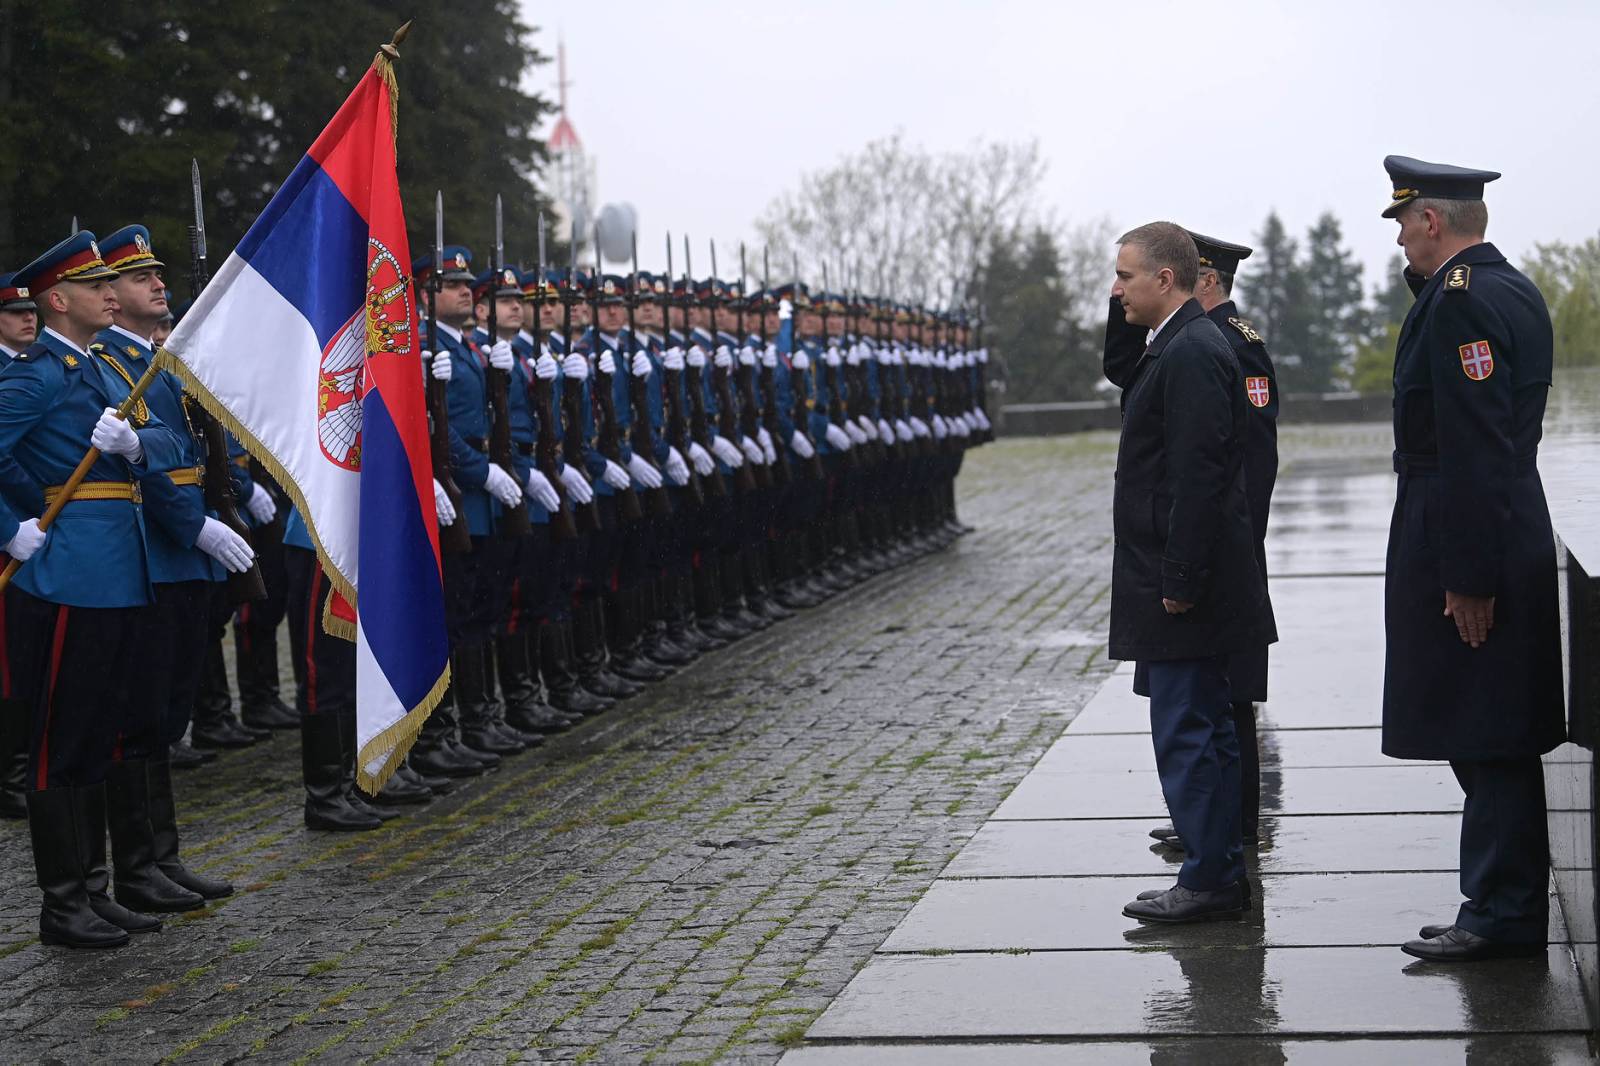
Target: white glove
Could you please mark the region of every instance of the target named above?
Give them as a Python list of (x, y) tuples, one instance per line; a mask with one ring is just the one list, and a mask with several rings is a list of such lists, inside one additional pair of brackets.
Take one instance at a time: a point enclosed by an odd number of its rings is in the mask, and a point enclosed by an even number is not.
[(512, 370), (514, 363), (514, 356), (511, 345), (508, 341), (501, 340), (492, 345), (488, 350), (489, 365), (494, 369), (508, 372)]
[(570, 497), (579, 505), (586, 505), (593, 501), (593, 492), (589, 483), (580, 471), (570, 464), (563, 464), (560, 474), (560, 478)]
[(766, 428), (763, 426), (758, 428), (756, 438), (757, 442), (768, 456), (768, 462), (773, 461), (774, 454), (771, 435)]
[(764, 461), (764, 454), (759, 445), (748, 436), (740, 436), (739, 441), (739, 446), (746, 458), (754, 465), (762, 465)]
[(977, 350), (976, 357), (979, 364), (987, 364), (989, 360), (989, 354), (986, 348)]
[(865, 357), (865, 352), (864, 345), (858, 343), (851, 346), (848, 351), (846, 358), (847, 363), (852, 367), (859, 366)]
[(847, 451), (851, 446), (850, 438), (840, 427), (830, 422), (826, 428), (825, 435), (829, 444), (837, 451)]
[(895, 431), (888, 421), (880, 418), (877, 423), (877, 427), (880, 439), (886, 444), (892, 444), (896, 438)]
[(738, 448), (718, 434), (712, 437), (712, 451), (723, 464), (736, 469), (743, 464), (743, 457)]
[(628, 473), (621, 466), (610, 460), (605, 460), (605, 468), (602, 474), (602, 479), (614, 489), (619, 491), (627, 489), (632, 485)]
[(245, 503), (246, 509), (258, 524), (265, 525), (273, 521), (276, 515), (276, 504), (270, 493), (259, 484), (253, 484), (251, 494)]
[(422, 355), (425, 371), (435, 380), (446, 382), (451, 380), (453, 372), (452, 362), (448, 352), (435, 353), (424, 351)]
[(917, 436), (925, 438), (930, 436), (931, 432), (927, 424), (919, 418), (913, 416), (910, 420), (911, 427)]
[(753, 367), (756, 365), (756, 353), (752, 347), (747, 345), (742, 347), (739, 353), (739, 361), (742, 366)]
[(529, 471), (526, 490), (526, 495), (548, 511), (554, 512), (560, 509), (560, 496), (547, 477), (537, 467)]
[(433, 484), (434, 495), (438, 524), (442, 527), (451, 525), (457, 518), (455, 509), (441, 483), (434, 479)]
[(778, 314), (780, 320), (787, 320), (793, 317), (793, 306), (791, 302), (788, 298), (784, 298), (779, 301)]
[(136, 462), (143, 456), (142, 446), (134, 429), (127, 421), (118, 416), (114, 408), (106, 407), (91, 434), (91, 445), (103, 453), (120, 456)]
[(802, 459), (808, 460), (814, 457), (815, 453), (814, 447), (807, 437), (800, 431), (796, 430), (791, 437), (790, 446)]
[(706, 364), (707, 359), (705, 351), (699, 346), (695, 345), (687, 352), (686, 361), (688, 366), (696, 368), (703, 368)]
[(648, 356), (644, 351), (639, 351), (632, 356), (631, 369), (633, 376), (641, 378), (648, 378), (654, 368)]
[(573, 353), (566, 356), (562, 362), (562, 371), (567, 378), (577, 381), (582, 381), (588, 376), (589, 366), (586, 357), (579, 353)]
[(19, 563), (27, 561), (45, 542), (47, 533), (39, 528), (39, 521), (34, 518), (27, 518), (19, 523), (18, 529), (12, 540), (4, 546), (4, 551)]
[(716, 367), (722, 369), (729, 369), (732, 365), (732, 354), (726, 345), (722, 345), (717, 348), (714, 357), (714, 362)]
[(878, 427), (869, 416), (864, 415), (859, 417), (856, 423), (866, 440), (876, 440), (879, 436), (879, 431)]
[(903, 443), (910, 443), (914, 437), (913, 429), (902, 419), (896, 419), (894, 425), (898, 440)]
[(936, 439), (943, 439), (949, 435), (949, 428), (942, 416), (935, 414), (932, 419), (932, 424), (933, 434)]
[(559, 365), (547, 349), (538, 358), (535, 362), (534, 368), (536, 376), (541, 380), (552, 381), (557, 377), (560, 370)]
[(697, 442), (690, 442), (688, 451), (689, 459), (699, 476), (708, 476), (715, 471), (715, 463), (710, 454)]
[(217, 519), (206, 517), (194, 546), (219, 562), (230, 572), (239, 573), (249, 570), (256, 553), (247, 541)]
[(795, 369), (805, 371), (809, 369), (810, 363), (810, 359), (807, 353), (802, 350), (796, 350), (791, 357), (791, 366)]
[(664, 368), (668, 370), (681, 371), (685, 369), (685, 354), (681, 348), (675, 346), (667, 349), (662, 358)]
[(612, 351), (608, 349), (601, 354), (598, 360), (598, 369), (600, 373), (610, 376), (615, 374), (616, 370), (614, 357)]
[(763, 367), (770, 369), (775, 369), (778, 361), (775, 347), (769, 344), (760, 357)]
[(653, 490), (662, 486), (662, 474), (640, 455), (634, 454), (629, 458), (627, 468), (634, 478), (647, 489)]
[(681, 487), (687, 485), (689, 481), (689, 470), (681, 453), (674, 447), (669, 447), (664, 466), (667, 477), (671, 479), (673, 484)]
[(836, 346), (830, 346), (824, 354), (824, 361), (831, 367), (839, 367), (842, 362), (842, 358), (841, 354)]
[(991, 427), (991, 423), (981, 408), (975, 408), (971, 413), (980, 428), (988, 431)]
[(844, 430), (854, 445), (865, 445), (869, 439), (866, 433), (853, 421), (846, 421), (843, 427)]
[(488, 467), (484, 488), (506, 507), (514, 507), (522, 501), (522, 490), (513, 477), (497, 464), (491, 462)]

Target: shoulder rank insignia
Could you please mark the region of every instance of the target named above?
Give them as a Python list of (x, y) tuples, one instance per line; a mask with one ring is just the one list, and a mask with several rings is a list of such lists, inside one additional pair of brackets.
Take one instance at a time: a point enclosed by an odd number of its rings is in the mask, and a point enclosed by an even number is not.
[(143, 354), (139, 348), (133, 344), (125, 345), (124, 352), (131, 358), (138, 359), (143, 357)]
[(1451, 268), (1447, 276), (1444, 287), (1448, 290), (1468, 290), (1470, 279), (1470, 267), (1463, 265), (1458, 265)]
[(1248, 321), (1238, 317), (1228, 317), (1228, 323), (1240, 333), (1248, 343), (1265, 343), (1263, 338)]
[(1486, 339), (1459, 346), (1458, 353), (1464, 374), (1471, 380), (1476, 381), (1485, 380), (1492, 375), (1495, 364), (1490, 344)]
[(76, 368), (78, 364), (77, 358), (74, 354), (68, 353), (63, 356), (63, 360), (67, 367), (72, 368)]

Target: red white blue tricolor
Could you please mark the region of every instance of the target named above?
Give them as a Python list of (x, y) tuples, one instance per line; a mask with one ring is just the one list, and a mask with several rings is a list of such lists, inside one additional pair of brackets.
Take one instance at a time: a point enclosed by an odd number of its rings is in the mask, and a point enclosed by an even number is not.
[(407, 265), (411, 262), (394, 160), (394, 79), (380, 55), (200, 296), (164, 346), (181, 361), (185, 382), (273, 473), (300, 508), (335, 594), (322, 613), (328, 630), (356, 640), (358, 769), (363, 786), (375, 792), (397, 765), (448, 684), (448, 648), (416, 313)]

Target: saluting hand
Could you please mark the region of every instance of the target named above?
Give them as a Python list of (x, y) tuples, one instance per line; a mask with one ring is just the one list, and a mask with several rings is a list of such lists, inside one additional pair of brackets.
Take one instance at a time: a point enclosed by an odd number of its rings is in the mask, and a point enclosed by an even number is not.
[(1455, 621), (1461, 640), (1474, 648), (1478, 648), (1486, 641), (1493, 624), (1495, 597), (1478, 597), (1454, 593), (1446, 590), (1443, 615)]

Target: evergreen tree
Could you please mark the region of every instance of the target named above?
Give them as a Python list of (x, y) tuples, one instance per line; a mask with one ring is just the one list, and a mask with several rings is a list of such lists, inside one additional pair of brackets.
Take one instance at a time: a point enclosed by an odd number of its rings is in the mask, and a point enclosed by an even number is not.
[(980, 284), (987, 316), (984, 341), (1002, 368), (1006, 385), (1005, 402), (1046, 402), (1091, 397), (1099, 377), (1099, 339), (1071, 318), (1071, 301), (1064, 285), (1060, 248), (1051, 232), (1041, 227), (1030, 231), (1024, 240), (1012, 237), (994, 240)]
[(1256, 238), (1256, 252), (1242, 267), (1238, 288), (1240, 306), (1264, 336), (1272, 352), (1281, 383), (1285, 392), (1300, 389), (1300, 366), (1312, 348), (1308, 325), (1305, 267), (1296, 241), (1290, 236), (1275, 211), (1269, 214)]
[(1367, 333), (1367, 316), (1363, 304), (1362, 267), (1342, 244), (1341, 225), (1331, 213), (1322, 214), (1306, 235), (1307, 254), (1303, 273), (1305, 297), (1306, 347), (1292, 380), (1295, 388), (1302, 391), (1327, 391), (1347, 376), (1355, 351)]

